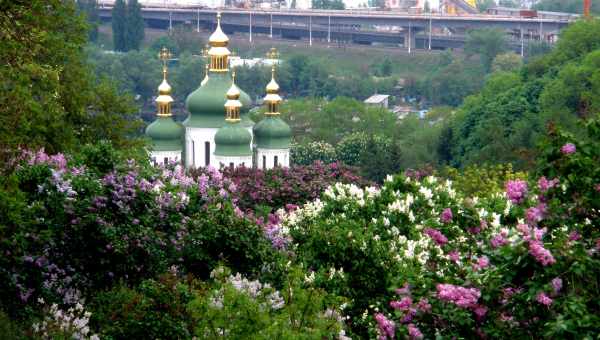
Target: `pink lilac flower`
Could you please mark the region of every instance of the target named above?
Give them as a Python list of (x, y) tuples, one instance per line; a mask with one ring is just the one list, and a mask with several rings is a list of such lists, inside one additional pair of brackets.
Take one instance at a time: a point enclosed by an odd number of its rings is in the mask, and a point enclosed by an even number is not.
[(566, 155), (568, 155), (572, 154), (576, 152), (576, 146), (572, 143), (567, 143), (561, 148), (561, 152)]
[(452, 210), (449, 208), (445, 208), (441, 214), (440, 218), (441, 222), (446, 224), (451, 222), (453, 218)]
[(596, 184), (595, 187), (594, 187), (597, 192), (600, 192), (600, 183), (598, 184)]
[(378, 313), (376, 314), (375, 315), (375, 320), (377, 321), (379, 333), (380, 334), (379, 338), (380, 340), (384, 340), (388, 338), (393, 339), (395, 338), (395, 327), (396, 327), (395, 323), (391, 320), (387, 319), (384, 314)]
[(451, 261), (455, 262), (455, 263), (459, 261), (460, 257), (460, 253), (457, 250), (453, 250), (449, 252), (448, 255)]
[(472, 309), (478, 320), (479, 320), (483, 319), (487, 313), (488, 312), (488, 308), (482, 305), (478, 305)]
[(542, 242), (538, 240), (531, 240), (529, 243), (529, 253), (540, 263), (544, 266), (550, 265), (555, 263), (556, 261), (555, 259), (549, 250), (545, 249)]
[(410, 287), (408, 283), (405, 283), (402, 287), (395, 290), (396, 294), (401, 295), (406, 295), (410, 294)]
[(580, 234), (576, 231), (572, 231), (569, 235), (569, 241), (576, 241), (581, 239), (581, 234)]
[(422, 339), (423, 337), (423, 335), (421, 331), (412, 323), (407, 325), (409, 338), (412, 340)]
[(424, 298), (421, 298), (417, 304), (417, 307), (421, 312), (426, 313), (430, 312), (432, 307), (430, 303), (429, 305), (428, 299)]
[(537, 294), (536, 299), (537, 302), (546, 306), (547, 306), (551, 305), (553, 301), (546, 293), (542, 292), (541, 292)]
[(528, 209), (527, 208), (526, 215), (527, 220), (530, 224), (534, 225), (539, 222), (542, 221), (546, 212), (547, 208), (546, 204), (542, 203), (541, 203), (536, 206), (537, 207), (532, 207)]
[(477, 257), (477, 261), (473, 266), (475, 270), (481, 270), (487, 268), (489, 265), (489, 260), (487, 256), (484, 255), (478, 258)]
[(555, 179), (549, 180), (545, 177), (541, 177), (538, 181), (538, 186), (539, 190), (543, 193), (547, 192), (549, 189), (553, 188), (560, 183), (558, 179)]
[(468, 232), (475, 235), (479, 234), (481, 232), (481, 228), (478, 226), (474, 227), (470, 227), (468, 228)]
[(528, 189), (528, 185), (526, 181), (520, 180), (511, 180), (506, 183), (505, 188), (507, 197), (511, 200), (512, 203), (517, 204), (522, 203), (527, 195)]
[(563, 286), (563, 282), (561, 278), (557, 277), (551, 281), (551, 285), (555, 294), (558, 294), (561, 290)]
[(441, 300), (453, 303), (462, 308), (469, 308), (474, 307), (477, 303), (477, 301), (481, 295), (481, 293), (478, 289), (474, 288), (467, 288), (450, 284), (439, 284), (436, 286), (437, 292), (437, 297)]
[(504, 235), (500, 234), (496, 234), (490, 241), (491, 247), (494, 248), (494, 249), (505, 245), (508, 244), (508, 240), (506, 239)]
[(424, 231), (426, 235), (427, 235), (435, 242), (439, 245), (441, 246), (445, 245), (448, 241), (448, 239), (438, 230), (431, 228), (426, 228)]
[(407, 297), (403, 297), (400, 301), (396, 300), (390, 302), (390, 307), (391, 307), (397, 310), (409, 310), (412, 304), (412, 300), (410, 297), (406, 296)]

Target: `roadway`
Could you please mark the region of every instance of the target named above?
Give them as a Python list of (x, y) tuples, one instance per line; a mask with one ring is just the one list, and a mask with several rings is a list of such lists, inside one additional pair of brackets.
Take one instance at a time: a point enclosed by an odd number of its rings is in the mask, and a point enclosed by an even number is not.
[[(436, 36), (431, 33), (431, 48), (460, 48), (464, 42), (464, 33), (470, 29), (485, 28), (497, 28), (505, 30), (508, 34), (520, 40), (513, 44), (522, 51), (528, 40), (538, 40), (553, 41), (560, 30), (570, 24), (572, 20), (545, 18), (539, 19), (486, 15), (469, 15), (457, 16), (433, 14), (412, 14), (404, 12), (359, 10), (299, 10), (221, 9), (223, 28), (230, 32), (248, 32), (251, 40), (254, 33), (278, 34), (285, 38), (307, 38), (311, 44), (313, 38), (321, 38), (329, 41), (344, 40), (362, 44), (381, 43), (402, 44), (410, 49), (419, 46), (429, 46), (429, 36), (425, 44), (420, 44), (417, 40), (420, 35), (436, 32), (453, 32), (454, 36)], [(210, 28), (214, 26), (217, 9), (195, 8), (173, 8), (143, 7), (143, 18), (153, 26), (171, 26), (177, 23), (184, 22)], [(102, 7), (99, 15), (106, 20), (110, 19), (111, 7)], [(390, 31), (380, 31), (385, 27)]]

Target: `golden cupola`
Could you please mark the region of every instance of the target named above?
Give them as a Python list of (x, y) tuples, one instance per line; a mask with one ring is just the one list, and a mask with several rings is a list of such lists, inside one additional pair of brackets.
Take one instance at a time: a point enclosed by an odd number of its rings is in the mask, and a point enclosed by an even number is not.
[(209, 58), (210, 72), (227, 72), (229, 69), (228, 58), (231, 54), (228, 48), (229, 39), (225, 33), (222, 30), (220, 22), (221, 20), (221, 15), (219, 12), (217, 15), (217, 26), (215, 30), (209, 38), (209, 42), (210, 48), (208, 52)]
[[(273, 64), (271, 72), (272, 77), (266, 88), (266, 95), (264, 101), (266, 108), (265, 117), (253, 127), (253, 132), (255, 140), (255, 144), (258, 149), (283, 150), (289, 149), (290, 145), (292, 132), (288, 124), (281, 119), (279, 109), (282, 99), (279, 94), (280, 87), (275, 79), (275, 64)], [(268, 55), (270, 59), (276, 59), (272, 56), (279, 56), (273, 48)]]
[(171, 58), (171, 54), (164, 46), (159, 53), (159, 57), (163, 64), (163, 79), (158, 88), (158, 95), (155, 101), (157, 105), (157, 119), (152, 122), (145, 130), (146, 136), (150, 138), (152, 142), (152, 148), (153, 152), (166, 151), (181, 153), (182, 147), (182, 137), (184, 133), (182, 126), (173, 120), (171, 109), (171, 105), (173, 101), (171, 94), (172, 89), (167, 80), (168, 71), (167, 66), (167, 61)]
[(163, 63), (163, 67), (162, 69), (163, 75), (163, 79), (161, 83), (158, 88), (158, 92), (159, 94), (155, 101), (157, 104), (158, 113), (157, 111), (157, 116), (171, 116), (171, 103), (173, 102), (173, 98), (171, 96), (172, 89), (167, 80), (168, 71), (167, 64), (168, 59), (170, 59), (172, 55), (164, 46), (159, 53), (159, 57)]
[(226, 121), (231, 122), (240, 122), (240, 111), (242, 104), (239, 99), (241, 94), (239, 89), (235, 83), (235, 71), (232, 74), (232, 84), (226, 94), (227, 101), (225, 102), (226, 116)]
[(266, 96), (264, 97), (264, 101), (267, 106), (267, 110), (266, 115), (279, 115), (279, 104), (283, 101), (279, 94), (279, 90), (280, 88), (278, 84), (275, 79), (275, 67), (273, 64), (271, 72), (272, 77), (270, 81), (266, 87)]

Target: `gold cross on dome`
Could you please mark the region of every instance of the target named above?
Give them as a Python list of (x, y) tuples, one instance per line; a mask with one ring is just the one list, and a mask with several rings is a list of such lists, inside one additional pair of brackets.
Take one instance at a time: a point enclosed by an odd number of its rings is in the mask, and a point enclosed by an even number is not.
[(158, 55), (159, 59), (163, 62), (163, 66), (166, 67), (167, 62), (170, 58), (171, 60), (172, 55), (169, 50), (165, 47), (163, 47), (160, 51)]
[(278, 59), (280, 54), (279, 53), (276, 48), (272, 47), (266, 54), (267, 58), (272, 59)]

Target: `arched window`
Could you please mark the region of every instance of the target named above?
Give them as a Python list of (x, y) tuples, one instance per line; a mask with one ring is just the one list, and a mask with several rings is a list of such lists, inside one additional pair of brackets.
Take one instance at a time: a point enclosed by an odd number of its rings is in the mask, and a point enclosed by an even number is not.
[(266, 157), (264, 154), (262, 157), (262, 169), (266, 169)]
[(206, 141), (208, 142), (205, 142), (205, 166), (209, 166), (210, 164), (210, 142)]
[(278, 156), (274, 156), (274, 167), (277, 167), (278, 165)]
[(191, 149), (192, 159), (192, 166), (196, 167), (195, 152), (195, 143), (193, 140), (191, 143), (191, 147), (192, 151)]

